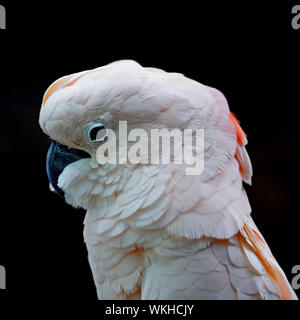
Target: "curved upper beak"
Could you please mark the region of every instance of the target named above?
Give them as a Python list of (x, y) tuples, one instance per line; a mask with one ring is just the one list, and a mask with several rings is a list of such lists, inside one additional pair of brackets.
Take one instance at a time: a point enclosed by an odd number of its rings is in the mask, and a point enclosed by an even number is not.
[(90, 156), (88, 153), (81, 150), (70, 148), (57, 142), (53, 140), (48, 150), (46, 161), (46, 167), (48, 178), (51, 184), (54, 189), (60, 196), (64, 198), (64, 191), (58, 187), (57, 182), (58, 184), (58, 179), (65, 167), (74, 162), (84, 158), (89, 158)]

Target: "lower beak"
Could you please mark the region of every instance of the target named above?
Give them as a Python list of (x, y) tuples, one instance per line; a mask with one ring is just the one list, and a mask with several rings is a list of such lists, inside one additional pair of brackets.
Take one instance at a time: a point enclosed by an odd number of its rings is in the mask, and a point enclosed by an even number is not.
[(58, 184), (58, 179), (60, 175), (63, 171), (65, 167), (74, 162), (84, 158), (89, 158), (90, 156), (89, 154), (81, 150), (70, 148), (57, 142), (53, 140), (48, 150), (46, 162), (46, 167), (48, 178), (51, 184), (54, 189), (60, 196), (64, 198), (64, 191), (58, 187), (57, 182)]

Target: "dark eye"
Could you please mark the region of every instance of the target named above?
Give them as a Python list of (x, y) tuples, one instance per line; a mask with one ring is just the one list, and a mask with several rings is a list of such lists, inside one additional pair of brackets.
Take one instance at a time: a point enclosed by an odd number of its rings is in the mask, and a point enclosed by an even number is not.
[(94, 147), (97, 147), (106, 141), (107, 141), (109, 134), (109, 130), (101, 123), (90, 123), (86, 128), (85, 134), (86, 142), (89, 144)]
[(93, 141), (101, 141), (107, 138), (107, 131), (106, 127), (100, 124), (97, 126), (95, 126), (91, 128), (89, 132), (89, 136), (92, 142)]

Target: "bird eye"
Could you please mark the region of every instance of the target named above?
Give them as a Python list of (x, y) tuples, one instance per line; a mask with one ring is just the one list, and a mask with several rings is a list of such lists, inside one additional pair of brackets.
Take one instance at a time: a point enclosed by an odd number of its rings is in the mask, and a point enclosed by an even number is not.
[(85, 139), (88, 144), (94, 147), (98, 147), (99, 146), (108, 140), (109, 134), (109, 130), (101, 123), (94, 123), (96, 122), (87, 125), (85, 132)]

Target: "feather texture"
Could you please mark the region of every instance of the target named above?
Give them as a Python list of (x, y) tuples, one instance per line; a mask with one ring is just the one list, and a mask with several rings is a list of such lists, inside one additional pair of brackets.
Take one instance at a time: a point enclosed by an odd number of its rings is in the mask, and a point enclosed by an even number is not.
[[(84, 207), (87, 211), (84, 223), (84, 237), (89, 253), (89, 260), (97, 290), (99, 299), (268, 299), (296, 298), (281, 269), (265, 244), (256, 241), (247, 227), (260, 234), (250, 217), (251, 210), (242, 182), (250, 183), (252, 174), (251, 162), (245, 148), (246, 138), (240, 126), (229, 110), (228, 104), (223, 94), (216, 89), (208, 87), (177, 73), (169, 73), (153, 68), (144, 68), (134, 61), (120, 61), (86, 72), (67, 76), (57, 82), (46, 92), (40, 115), (40, 124), (44, 132), (61, 143), (90, 153), (91, 159), (82, 159), (67, 166), (59, 177), (58, 185), (65, 193), (66, 201), (75, 207)], [(157, 165), (153, 164), (99, 165), (96, 160), (96, 150), (85, 143), (83, 132), (84, 126), (97, 118), (116, 133), (118, 143), (118, 122), (124, 120), (128, 122), (128, 129), (142, 128), (148, 133), (153, 129), (204, 129), (204, 170), (200, 175), (190, 176), (185, 174), (186, 165)]]

